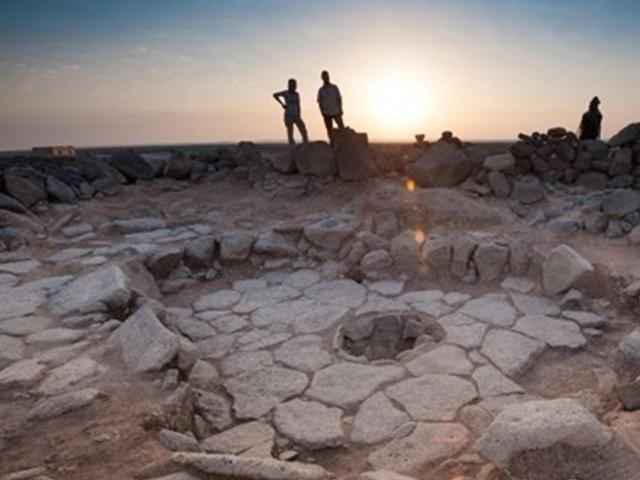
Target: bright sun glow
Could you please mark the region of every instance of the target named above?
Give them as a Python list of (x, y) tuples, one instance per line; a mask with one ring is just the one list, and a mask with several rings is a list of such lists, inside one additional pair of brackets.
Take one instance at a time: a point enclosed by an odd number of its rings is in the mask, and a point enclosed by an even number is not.
[(389, 70), (389, 72), (377, 77), (371, 86), (369, 92), (369, 100), (372, 112), (380, 126), (395, 132), (401, 132), (405, 134), (418, 133), (424, 129), (429, 107), (428, 96), (428, 86), (415, 75), (406, 72)]

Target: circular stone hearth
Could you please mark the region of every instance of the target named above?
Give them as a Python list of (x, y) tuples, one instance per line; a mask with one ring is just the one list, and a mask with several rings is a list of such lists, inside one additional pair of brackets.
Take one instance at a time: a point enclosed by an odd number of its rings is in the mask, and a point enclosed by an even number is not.
[(339, 348), (350, 356), (359, 357), (365, 357), (368, 361), (387, 359), (396, 359), (397, 355), (404, 351), (413, 349), (417, 345), (428, 343), (438, 343), (445, 338), (446, 332), (436, 321), (427, 315), (414, 312), (371, 312), (350, 319), (339, 328), (337, 338)]

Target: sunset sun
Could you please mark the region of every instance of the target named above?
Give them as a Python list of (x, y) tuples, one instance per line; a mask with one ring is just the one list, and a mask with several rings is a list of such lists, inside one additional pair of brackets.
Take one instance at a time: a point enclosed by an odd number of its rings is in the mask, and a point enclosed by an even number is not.
[(392, 71), (379, 76), (370, 87), (368, 96), (371, 112), (380, 127), (393, 132), (402, 131), (406, 133), (417, 132), (423, 127), (430, 106), (428, 99), (428, 85), (422, 81), (417, 75), (408, 72), (398, 71)]

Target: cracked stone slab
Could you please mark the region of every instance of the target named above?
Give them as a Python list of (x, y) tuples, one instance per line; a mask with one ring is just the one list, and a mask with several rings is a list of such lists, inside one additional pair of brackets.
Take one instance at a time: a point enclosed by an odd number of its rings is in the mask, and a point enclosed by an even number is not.
[(455, 419), (457, 413), (460, 408), (476, 399), (478, 395), (475, 387), (471, 382), (449, 375), (430, 374), (406, 380), (387, 388), (386, 392), (388, 396), (402, 405), (414, 420), (446, 422)]
[(587, 342), (586, 338), (582, 334), (578, 325), (572, 321), (555, 319), (542, 315), (532, 315), (520, 319), (513, 328), (514, 330), (525, 334), (547, 344), (552, 347), (561, 347), (573, 349), (577, 349), (585, 346)]
[(39, 290), (26, 289), (19, 287), (0, 291), (0, 319), (4, 319), (29, 315), (34, 314), (38, 308), (46, 302), (46, 297), (43, 291)]
[(322, 332), (332, 327), (337, 323), (344, 319), (348, 313), (348, 309), (344, 307), (336, 305), (317, 305), (302, 313), (296, 317), (293, 323), (295, 332), (301, 334)]
[(368, 458), (369, 465), (375, 469), (382, 469), (404, 474), (417, 474), (433, 464), (451, 457), (455, 455), (466, 447), (469, 441), (469, 431), (463, 426), (456, 423), (419, 423), (412, 433), (404, 438), (396, 439), (371, 454)]
[(235, 353), (222, 360), (221, 365), (222, 372), (226, 376), (233, 376), (238, 375), (244, 372), (257, 370), (267, 367), (273, 366), (274, 362), (272, 352), (262, 351), (248, 351)]
[(483, 296), (469, 301), (457, 312), (483, 322), (500, 327), (509, 327), (513, 325), (517, 316), (517, 312), (509, 303), (502, 299), (494, 296)]
[(524, 390), (520, 386), (504, 375), (497, 369), (489, 365), (486, 365), (479, 367), (473, 372), (472, 377), (478, 388), (481, 397), (486, 397), (519, 393), (524, 393)]
[(317, 372), (314, 376), (310, 387), (306, 393), (309, 397), (331, 405), (335, 405), (344, 408), (351, 408), (356, 406), (371, 395), (374, 391), (384, 384), (399, 380), (404, 377), (405, 373), (404, 369), (396, 366), (375, 366), (344, 362), (327, 367)]
[(356, 310), (356, 314), (357, 316), (372, 312), (388, 312), (409, 310), (409, 306), (405, 303), (397, 299), (388, 298), (377, 294), (370, 294), (367, 299), (366, 303)]
[(241, 295), (240, 293), (234, 290), (221, 290), (205, 295), (204, 295), (194, 302), (193, 307), (196, 312), (201, 312), (207, 310), (227, 310), (235, 305), (240, 301)]
[(333, 407), (328, 407), (318, 402), (296, 399), (279, 405), (275, 408), (274, 424), (278, 431), (296, 444), (308, 449), (314, 450), (332, 447), (337, 447), (343, 445), (345, 437), (341, 422), (343, 413), (340, 409)]
[(224, 335), (220, 334), (194, 343), (197, 347), (198, 357), (205, 359), (211, 359), (216, 360), (225, 357), (232, 349), (236, 339), (237, 335), (233, 334)]
[(237, 376), (226, 379), (224, 384), (228, 392), (234, 399), (233, 408), (237, 418), (259, 418), (268, 413), (276, 406), (286, 400), (303, 392), (309, 383), (306, 375), (298, 371), (276, 366), (252, 371), (247, 371)]
[(445, 295), (443, 299), (446, 304), (452, 306), (457, 306), (461, 304), (465, 303), (471, 299), (471, 295), (463, 293), (457, 292), (450, 292)]
[(309, 373), (313, 373), (331, 364), (331, 356), (327, 351), (322, 348), (322, 338), (316, 335), (303, 335), (292, 339), (280, 346), (274, 353), (275, 359), (286, 366), (298, 370)]
[(239, 303), (232, 308), (233, 313), (246, 314), (250, 313), (261, 307), (272, 305), (289, 300), (295, 299), (301, 295), (300, 291), (291, 287), (284, 285), (277, 285), (256, 291), (252, 291), (244, 293)]
[(381, 280), (373, 283), (368, 286), (369, 290), (385, 296), (395, 296), (399, 295), (403, 292), (405, 281), (385, 280)]
[(202, 447), (204, 451), (212, 453), (220, 453), (239, 454), (265, 442), (273, 442), (275, 439), (275, 430), (268, 424), (261, 421), (251, 421), (253, 422), (243, 423), (225, 431), (208, 437), (202, 443)]
[(405, 413), (396, 408), (383, 392), (379, 392), (374, 395), (362, 403), (355, 417), (351, 434), (352, 441), (365, 444), (376, 444), (387, 440), (393, 438), (395, 432), (402, 426), (411, 421), (410, 417)]
[[(268, 348), (281, 343), (287, 340), (291, 337), (291, 333), (278, 333), (270, 334), (270, 333), (253, 342), (245, 344), (241, 349), (243, 351), (254, 351)], [(242, 337), (237, 341), (241, 343)], [(254, 332), (251, 332), (249, 335)]]
[(540, 296), (527, 294), (511, 293), (511, 297), (517, 309), (526, 315), (556, 315), (560, 313), (560, 308), (547, 298)]
[[(562, 313), (562, 316), (567, 319), (571, 320), (579, 324), (583, 328), (601, 328), (607, 323), (607, 319), (596, 314), (591, 312), (579, 311), (575, 311), (567, 310)], [(0, 325), (0, 331), (1, 329), (1, 323)]]
[(218, 331), (222, 333), (227, 334), (233, 333), (243, 329), (249, 326), (249, 322), (243, 317), (235, 314), (232, 314), (219, 317), (208, 322), (213, 327)]
[(440, 301), (431, 301), (433, 302), (416, 303), (412, 304), (413, 309), (421, 312), (431, 316), (437, 318), (447, 315), (453, 312), (456, 308)]
[(456, 313), (447, 315), (438, 319), (438, 323), (443, 327), (446, 333), (445, 341), (454, 344), (467, 348), (472, 348), (479, 347), (489, 326), (485, 323), (480, 322), (461, 314)]
[(301, 290), (309, 287), (317, 283), (321, 280), (320, 274), (314, 270), (304, 269), (303, 270), (299, 270), (291, 274), (286, 278), (284, 280), (284, 284), (297, 289)]
[(468, 359), (464, 350), (456, 346), (450, 345), (443, 345), (423, 354), (409, 362), (406, 366), (410, 373), (415, 376), (420, 376), (428, 373), (467, 375), (471, 373), (474, 369), (473, 365)]
[(481, 351), (482, 354), (489, 359), (508, 376), (518, 375), (528, 368), (531, 364), (545, 349), (545, 343), (514, 332), (503, 330), (492, 330), (485, 337)]
[(341, 279), (337, 280), (324, 281), (306, 289), (304, 293), (306, 297), (314, 299), (325, 304), (347, 308), (358, 308), (365, 302), (366, 292), (366, 288), (352, 280)]

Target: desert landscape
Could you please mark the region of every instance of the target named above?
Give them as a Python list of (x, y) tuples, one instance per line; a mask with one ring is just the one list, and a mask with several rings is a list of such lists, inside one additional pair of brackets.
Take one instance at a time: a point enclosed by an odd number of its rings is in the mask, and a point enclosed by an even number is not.
[(448, 139), (419, 144), (369, 145), (353, 132), (342, 133), (333, 148), (323, 141), (290, 148), (244, 143), (231, 147), (80, 151), (75, 159), (2, 158), (5, 191), (0, 196), (2, 228), (0, 327), (0, 475), (7, 479), (330, 479), (396, 480), (477, 479), (634, 480), (640, 467), (640, 345), (636, 316), (639, 291), (637, 245), (640, 241), (640, 124), (631, 124), (608, 141), (580, 141), (563, 127), (524, 136), (511, 144), (471, 144)]

